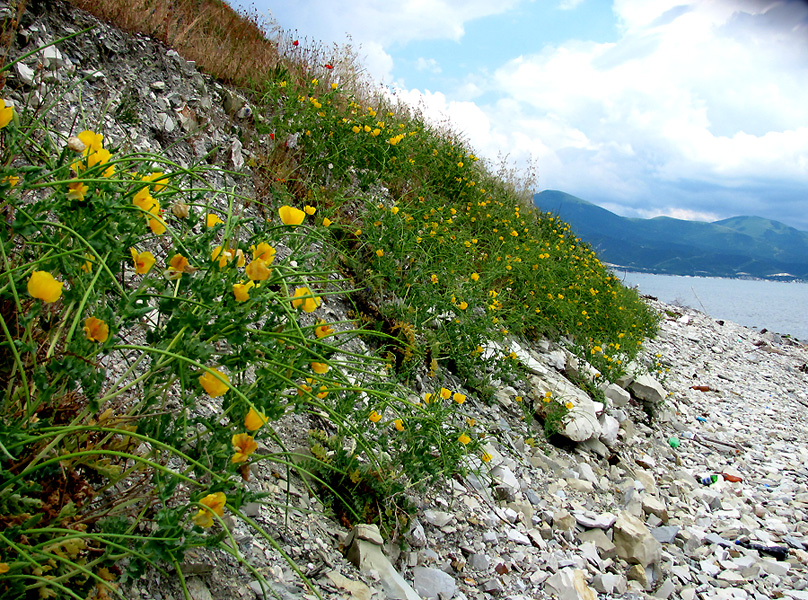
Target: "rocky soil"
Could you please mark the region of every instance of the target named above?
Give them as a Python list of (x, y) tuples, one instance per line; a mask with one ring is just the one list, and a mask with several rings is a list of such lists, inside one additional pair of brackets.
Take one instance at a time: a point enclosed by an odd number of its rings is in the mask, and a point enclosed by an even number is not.
[[(246, 564), (224, 553), (190, 552), (182, 566), (190, 596), (196, 600), (277, 596), (286, 600), (315, 597), (283, 555), (292, 559), (324, 597), (369, 599), (396, 598), (561, 598), (565, 600), (604, 598), (808, 598), (808, 353), (805, 346), (774, 334), (758, 332), (693, 311), (649, 300), (663, 317), (660, 333), (634, 369), (639, 375), (605, 387), (606, 403), (598, 402), (571, 385), (566, 375), (593, 376), (591, 369), (552, 343), (512, 347), (532, 374), (522, 382), (501, 387), (492, 406), (470, 397), (466, 406), (490, 433), (489, 464), (469, 462), (469, 473), (414, 499), (419, 507), (415, 520), (395, 539), (382, 539), (375, 527), (361, 526), (350, 530), (320, 513), (322, 507), (297, 478), (269, 471), (255, 473), (250, 485), (267, 493), (272, 504), (247, 506), (247, 512), (278, 544), (239, 523), (232, 523), (232, 533)], [(81, 115), (106, 115), (102, 128), (108, 139), (126, 148), (166, 153), (182, 166), (204, 161), (235, 169), (243, 168), (249, 157), (234, 134), (253, 117), (250, 109), (236, 94), (201, 74), (170, 49), (101, 25), (90, 35), (32, 57), (14, 69), (4, 94), (19, 106), (36, 107), (54, 87), (85, 79), (63, 97), (56, 124), (67, 135)], [(566, 427), (563, 449), (541, 441), (541, 426), (525, 421), (519, 398), (540, 398), (546, 391), (571, 397), (576, 407)], [(20, 33), (21, 46), (41, 45), (95, 21), (56, 2), (47, 13), (28, 17)], [(176, 575), (151, 574), (139, 580), (122, 582), (121, 592), (130, 599), (176, 600), (184, 596)], [(278, 425), (279, 430), (299, 435), (310, 427), (305, 415), (292, 415)], [(230, 176), (213, 173), (214, 185), (233, 186)], [(271, 582), (271, 590), (263, 590), (251, 567)]]

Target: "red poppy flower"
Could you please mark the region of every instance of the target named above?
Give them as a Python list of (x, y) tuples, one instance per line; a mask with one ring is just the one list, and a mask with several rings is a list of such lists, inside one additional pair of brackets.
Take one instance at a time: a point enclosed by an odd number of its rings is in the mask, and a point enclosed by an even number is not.
[(274, 140), (275, 139), (275, 135), (274, 133), (270, 133), (269, 135), (271, 140)]
[(330, 64), (326, 64), (325, 67), (327, 69), (333, 69), (333, 65)]
[(292, 44), (293, 46), (297, 46), (299, 45), (299, 41), (297, 40), (293, 41)]

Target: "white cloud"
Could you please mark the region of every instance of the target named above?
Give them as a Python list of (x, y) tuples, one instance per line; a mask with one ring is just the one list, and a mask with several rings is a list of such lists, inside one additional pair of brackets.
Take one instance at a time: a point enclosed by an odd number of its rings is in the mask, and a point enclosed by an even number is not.
[(429, 72), (437, 74), (441, 73), (442, 70), (438, 62), (433, 58), (428, 59), (423, 57), (419, 57), (416, 62), (415, 66), (417, 70)]

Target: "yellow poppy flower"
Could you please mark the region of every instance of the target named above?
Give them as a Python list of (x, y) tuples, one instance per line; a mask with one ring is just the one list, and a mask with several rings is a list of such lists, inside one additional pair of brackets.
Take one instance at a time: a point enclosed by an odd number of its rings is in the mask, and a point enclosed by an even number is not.
[(222, 224), (225, 222), (214, 213), (209, 213), (206, 217), (206, 225), (208, 228), (213, 227), (218, 224)]
[(85, 319), (83, 328), (85, 335), (89, 341), (102, 343), (108, 340), (109, 332), (109, 327), (104, 321), (93, 316), (92, 316)]
[(314, 215), (316, 212), (317, 208), (309, 205), (305, 205), (307, 206), (304, 206), (304, 212), (308, 215)]
[(482, 461), (486, 463), (490, 462), (492, 458), (492, 457), (489, 453), (485, 452), (481, 455), (481, 457)]
[(465, 445), (469, 443), (471, 439), (466, 433), (462, 433), (459, 437), (458, 440), (461, 444)]
[(263, 260), (266, 264), (268, 266), (272, 264), (275, 258), (276, 253), (276, 249), (266, 243), (262, 242), (257, 245), (250, 246), (250, 250), (252, 251), (252, 256), (253, 260), (259, 259)]
[[(4, 574), (10, 570), (10, 568), (8, 564), (4, 562), (0, 563), (0, 574)], [(0, 123), (2, 123), (2, 119), (0, 117)], [(2, 125), (3, 127), (6, 125)]]
[(152, 253), (148, 251), (138, 253), (135, 248), (130, 248), (130, 250), (137, 274), (144, 274), (148, 273), (156, 261)]
[(330, 219), (326, 218), (324, 218), (322, 222), (323, 226), (325, 227), (329, 227), (332, 223), (332, 221)]
[(244, 426), (250, 431), (255, 431), (261, 428), (269, 420), (263, 414), (257, 411), (253, 408), (250, 409), (244, 420)]
[(259, 258), (250, 262), (245, 271), (247, 276), (254, 281), (263, 281), (269, 278), (271, 274), (271, 270), (267, 267), (267, 263), (263, 260)]
[(188, 272), (190, 267), (188, 259), (180, 254), (175, 254), (170, 260), (166, 271), (168, 279), (177, 279), (181, 277), (183, 273)]
[(231, 440), (235, 453), (231, 459), (231, 463), (238, 463), (245, 462), (258, 446), (253, 437), (246, 433), (241, 433), (233, 436)]
[(461, 301), (460, 305), (459, 303), (459, 308), (462, 310), (466, 310), (468, 307), (468, 303), (464, 301)]
[(381, 415), (375, 411), (375, 410), (371, 412), (369, 416), (369, 420), (374, 423), (379, 422), (377, 421), (381, 420)]
[(153, 172), (150, 174), (141, 176), (141, 180), (148, 182), (153, 182), (156, 180), (162, 180), (158, 182), (153, 184), (152, 188), (154, 192), (158, 193), (164, 190), (166, 186), (166, 182), (169, 178), (162, 172)]
[(393, 424), (396, 430), (399, 431), (403, 431), (405, 428), (402, 419), (396, 419)]
[(87, 192), (89, 191), (89, 187), (80, 181), (76, 181), (68, 184), (68, 192), (67, 197), (72, 200), (83, 201)]
[[(229, 379), (227, 375), (215, 368), (210, 368), (211, 372), (207, 371), (199, 377), (199, 382), (205, 391), (209, 395), (212, 397), (216, 397), (224, 395), (229, 389)], [(223, 379), (224, 381), (220, 380), (217, 375)]]
[(473, 281), (475, 281), (479, 280), (480, 277), (478, 273), (474, 272), (476, 273), (472, 273), (470, 277)]
[(244, 284), (233, 284), (232, 289), (236, 302), (246, 302), (249, 298), (249, 292), (251, 288), (255, 287), (254, 281), (249, 281)]
[(316, 362), (312, 362), (310, 365), (313, 371), (318, 374), (325, 374), (330, 370), (330, 366), (328, 364)]
[(91, 272), (95, 258), (92, 254), (88, 253), (84, 253), (84, 258), (86, 259), (84, 263), (81, 267), (82, 272), (88, 273)]
[(315, 329), (315, 334), (318, 339), (325, 337), (334, 333), (334, 331), (324, 320), (319, 320)]
[(92, 151), (97, 151), (103, 148), (103, 134), (97, 134), (90, 130), (84, 130), (77, 136), (85, 146), (84, 154), (88, 154)]
[(286, 225), (296, 226), (301, 224), (305, 217), (305, 212), (299, 209), (285, 205), (279, 208), (279, 215), (282, 222)]
[(291, 305), (295, 308), (302, 308), (303, 311), (307, 313), (311, 313), (319, 307), (321, 303), (321, 298), (318, 296), (314, 296), (308, 287), (300, 287), (295, 289), (294, 294), (294, 298)]
[(442, 399), (448, 400), (452, 396), (452, 392), (446, 388), (442, 387), (439, 393)]
[(425, 393), (424, 398), (424, 402), (425, 404), (429, 404), (431, 402), (433, 395), (432, 393)]
[(454, 393), (452, 397), (455, 402), (459, 404), (463, 404), (464, 403), (466, 399), (466, 395), (459, 393)]
[(375, 253), (378, 257), (383, 257), (384, 253), (384, 250), (380, 248), (381, 249), (377, 249)]
[(13, 110), (12, 106), (6, 104), (5, 100), (0, 100), (2, 104), (2, 108), (0, 108), (0, 129), (5, 128), (9, 124), (13, 117)]
[(198, 513), (192, 518), (193, 523), (201, 527), (207, 528), (213, 525), (213, 513), (220, 517), (224, 515), (224, 509), (226, 502), (226, 495), (221, 492), (217, 492), (206, 496), (200, 501), (204, 508), (200, 509)]
[(58, 281), (49, 273), (45, 271), (34, 271), (31, 275), (27, 284), (27, 288), (28, 292), (32, 297), (40, 299), (47, 303), (52, 303), (57, 301), (61, 297), (63, 282)]
[(12, 188), (16, 186), (20, 180), (20, 176), (10, 175), (4, 177), (0, 182), (7, 184)]
[(242, 250), (238, 249), (234, 252), (227, 246), (216, 246), (211, 253), (211, 259), (218, 262), (220, 270), (230, 264), (234, 257), (236, 258), (236, 266), (240, 268), (246, 263), (246, 259)]
[(569, 410), (571, 410), (573, 407), (574, 406), (572, 402), (569, 401), (565, 403), (565, 407)]
[(161, 235), (165, 232), (167, 228), (165, 222), (160, 218), (150, 218), (148, 221), (148, 225), (154, 235)]

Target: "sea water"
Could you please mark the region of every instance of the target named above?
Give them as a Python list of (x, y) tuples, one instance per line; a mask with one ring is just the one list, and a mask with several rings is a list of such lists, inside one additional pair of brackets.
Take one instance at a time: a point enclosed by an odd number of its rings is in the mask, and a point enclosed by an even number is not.
[(716, 319), (724, 319), (759, 330), (764, 328), (782, 334), (788, 334), (802, 341), (808, 341), (808, 283), (700, 277), (689, 277), (629, 272), (615, 269), (614, 274), (628, 286), (637, 287), (642, 294), (653, 296), (666, 303), (684, 305), (706, 313)]

